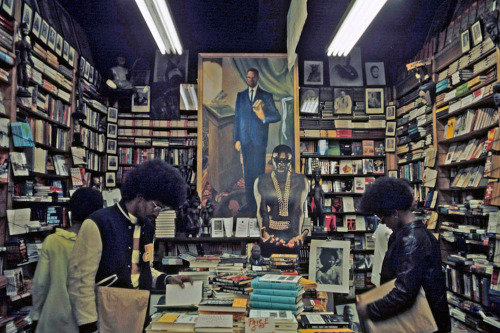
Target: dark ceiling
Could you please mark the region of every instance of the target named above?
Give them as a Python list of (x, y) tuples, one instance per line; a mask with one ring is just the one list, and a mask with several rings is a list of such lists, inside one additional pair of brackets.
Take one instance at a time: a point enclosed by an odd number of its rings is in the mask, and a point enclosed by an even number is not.
[[(195, 83), (197, 75), (197, 53), (286, 53), (286, 21), (290, 0), (170, 0), (168, 2), (173, 13), (184, 49), (189, 50), (189, 82)], [(114, 65), (114, 58), (119, 54), (125, 55), (130, 66), (138, 56), (142, 59), (138, 66), (153, 69), (154, 55), (157, 48), (134, 0), (58, 0), (87, 33), (93, 56), (94, 64), (102, 73)], [(389, 0), (358, 43), (362, 49), (363, 61), (384, 61), (389, 84), (393, 82), (397, 67), (410, 59), (421, 49), (437, 9), (445, 0)], [(327, 60), (326, 49), (337, 25), (348, 5), (349, 0), (309, 0), (307, 5), (308, 9), (308, 16), (296, 51), (299, 56), (299, 64), (304, 60)]]

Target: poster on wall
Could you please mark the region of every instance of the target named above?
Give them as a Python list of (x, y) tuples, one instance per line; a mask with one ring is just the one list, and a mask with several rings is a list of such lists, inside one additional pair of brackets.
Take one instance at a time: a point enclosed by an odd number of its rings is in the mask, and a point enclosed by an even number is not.
[(347, 56), (343, 57), (329, 57), (330, 86), (363, 86), (363, 71), (361, 57), (361, 48), (355, 46)]

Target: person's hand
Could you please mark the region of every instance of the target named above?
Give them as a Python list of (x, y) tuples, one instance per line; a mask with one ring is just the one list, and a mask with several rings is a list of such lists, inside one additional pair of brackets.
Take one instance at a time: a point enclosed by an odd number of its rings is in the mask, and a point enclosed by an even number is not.
[(367, 317), (367, 303), (362, 302), (359, 296), (356, 296), (356, 300), (357, 304), (356, 303), (358, 314), (359, 316), (365, 318)]
[(270, 234), (266, 232), (266, 227), (263, 227), (262, 229), (262, 233), (261, 238), (263, 242), (267, 242), (271, 240), (271, 238), (272, 238)]
[(304, 243), (305, 236), (308, 234), (308, 230), (305, 230), (302, 234), (295, 237), (289, 240), (289, 242), (284, 246), (291, 248), (293, 248), (297, 246), (302, 246)]
[(265, 115), (263, 110), (264, 102), (263, 104), (262, 100), (256, 100), (253, 105), (253, 110), (255, 114), (260, 120), (264, 121), (265, 119)]
[(235, 149), (238, 151), (242, 150), (241, 149), (241, 143), (240, 141), (236, 141), (235, 145)]
[(193, 281), (191, 277), (190, 276), (182, 275), (179, 275), (175, 276), (171, 276), (167, 278), (167, 284), (176, 284), (180, 285), (181, 289), (185, 287), (184, 282), (190, 282), (192, 286), (193, 285)]

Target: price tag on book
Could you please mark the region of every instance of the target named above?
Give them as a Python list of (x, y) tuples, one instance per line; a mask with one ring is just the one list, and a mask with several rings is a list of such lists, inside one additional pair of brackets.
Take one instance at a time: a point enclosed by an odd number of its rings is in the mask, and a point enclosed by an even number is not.
[(255, 317), (253, 318), (246, 318), (245, 325), (245, 333), (252, 333), (256, 332), (261, 333), (275, 333), (276, 331), (275, 323), (274, 318)]

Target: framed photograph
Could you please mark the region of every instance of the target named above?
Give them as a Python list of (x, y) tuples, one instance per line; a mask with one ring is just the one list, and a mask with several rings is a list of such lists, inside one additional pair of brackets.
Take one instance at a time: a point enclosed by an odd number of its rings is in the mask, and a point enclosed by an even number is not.
[(3, 0), (2, 4), (2, 8), (5, 12), (7, 14), (12, 17), (14, 13), (14, 8), (15, 0)]
[(384, 64), (383, 62), (366, 62), (365, 64), (366, 84), (370, 86), (385, 86), (386, 82)]
[(105, 183), (106, 187), (115, 187), (116, 185), (116, 174), (113, 172), (106, 172), (105, 177)]
[[(262, 174), (271, 172), (272, 168), (271, 159), (274, 148), (281, 144), (289, 146), (292, 151), (291, 163), (296, 173), (300, 173), (299, 112), (293, 112), (299, 109), (298, 78), (298, 67), (297, 63), (288, 71), (287, 54), (200, 54), (198, 62), (198, 90), (199, 96), (198, 123), (197, 174), (205, 176), (197, 178), (197, 190), (201, 193), (209, 193), (210, 197), (226, 193), (225, 199), (219, 203), (215, 209), (217, 216), (235, 217), (238, 213), (238, 209), (246, 204), (248, 195), (249, 200), (253, 200), (253, 186), (255, 179)], [(244, 162), (241, 158), (241, 152), (235, 148), (235, 141), (249, 142), (251, 141), (263, 148), (251, 154)], [(259, 99), (264, 105), (262, 109), (265, 115), (273, 120), (261, 126), (263, 122), (253, 117), (253, 104), (260, 104)], [(250, 137), (244, 130), (250, 121), (257, 124)], [(250, 104), (250, 84), (259, 86)], [(243, 171), (253, 167), (252, 171), (245, 180)], [(247, 166), (256, 159), (263, 162), (254, 163), (255, 167)], [(242, 189), (234, 192), (235, 185)], [(235, 140), (235, 131), (239, 138)], [(246, 182), (246, 191), (242, 186)]]
[(386, 136), (395, 136), (396, 128), (396, 122), (387, 122), (386, 125)]
[(91, 67), (90, 62), (86, 61), (85, 62), (85, 66), (83, 76), (86, 80), (89, 80), (90, 70)]
[(474, 46), (475, 46), (481, 43), (483, 39), (481, 31), (481, 25), (480, 21), (478, 21), (474, 23), (471, 28), (472, 32), (472, 38)]
[(386, 120), (395, 120), (396, 116), (396, 110), (395, 106), (387, 106), (386, 109)]
[(217, 237), (215, 238), (224, 237), (224, 230), (223, 225), (224, 219), (222, 218), (213, 218), (209, 221), (211, 222), (211, 237)]
[(107, 158), (107, 170), (110, 171), (114, 171), (118, 170), (118, 156), (114, 155), (108, 155)]
[(395, 152), (396, 142), (395, 136), (391, 138), (386, 138), (385, 145), (386, 152)]
[(110, 138), (116, 138), (117, 136), (117, 124), (108, 123), (107, 126), (107, 136)]
[(57, 33), (53, 27), (50, 27), (48, 36), (47, 45), (53, 50), (55, 50), (55, 46)]
[(62, 56), (64, 60), (68, 61), (69, 59), (69, 51), (70, 47), (68, 42), (66, 41), (64, 41), (63, 46)]
[(57, 55), (62, 56), (63, 43), (63, 39), (61, 35), (58, 33), (56, 33), (56, 44), (55, 51)]
[(24, 2), (22, 18), (21, 24), (25, 22), (28, 26), (28, 31), (30, 31), (32, 26), (32, 22), (33, 12), (32, 8), (25, 2)]
[(156, 52), (155, 61), (153, 82), (163, 82), (170, 83), (168, 82), (186, 83), (187, 81), (187, 71), (188, 65), (189, 51), (187, 50), (180, 55), (176, 55), (170, 54), (163, 55), (158, 49)]
[(44, 20), (42, 18), (42, 21), (40, 33), (39, 37), (42, 42), (46, 44), (47, 44), (49, 31), (49, 27), (48, 23)]
[(388, 175), (389, 177), (398, 178), (398, 171), (396, 170), (390, 170), (389, 172), (388, 170)]
[(300, 89), (300, 112), (305, 113), (318, 115), (319, 111), (319, 100), (320, 88), (302, 87)]
[(354, 301), (353, 303), (349, 303), (340, 305), (336, 305), (335, 309), (337, 315), (341, 315), (345, 321), (349, 322), (349, 328), (356, 332), (362, 332), (362, 331), (359, 318), (356, 307), (356, 303)]
[(84, 75), (86, 65), (86, 61), (84, 57), (80, 57), (79, 60), (79, 65), (78, 72), (81, 77), (85, 76)]
[(38, 38), (40, 38), (40, 32), (42, 23), (42, 19), (38, 12), (35, 12), (34, 16), (33, 21), (32, 29), (31, 30), (34, 35)]
[(361, 56), (361, 48), (355, 46), (346, 57), (329, 57), (330, 86), (363, 86), (363, 76)]
[(352, 114), (352, 105), (353, 107), (352, 98), (353, 93), (352, 89), (340, 88), (334, 88), (334, 113), (337, 114)]
[(461, 33), (461, 45), (462, 53), (465, 53), (469, 51), (470, 49), (470, 33), (468, 29)]
[(116, 154), (117, 152), (117, 140), (109, 139), (107, 139), (107, 146), (106, 153), (109, 154)]
[(198, 85), (196, 84), (180, 84), (180, 110), (198, 110)]
[(89, 71), (89, 77), (88, 79), (90, 83), (93, 83), (94, 79), (94, 70), (93, 66), (90, 66)]
[(137, 88), (136, 86), (136, 91), (133, 95), (132, 98), (132, 107), (131, 111), (134, 112), (149, 112), (150, 110), (150, 91), (149, 86), (138, 86)]
[(113, 107), (108, 107), (108, 111), (107, 120), (109, 122), (116, 123), (118, 119), (118, 109)]
[(326, 240), (318, 240), (312, 239), (310, 249), (309, 272), (309, 279), (317, 283), (319, 291), (323, 291), (339, 293), (349, 293), (349, 274), (350, 266), (349, 261), (350, 241)]
[(68, 62), (71, 67), (75, 67), (74, 66), (75, 50), (71, 45), (69, 49)]
[(304, 85), (323, 85), (324, 80), (323, 77), (323, 61), (304, 61)]
[(366, 114), (384, 114), (384, 95), (383, 88), (366, 88), (365, 91)]

